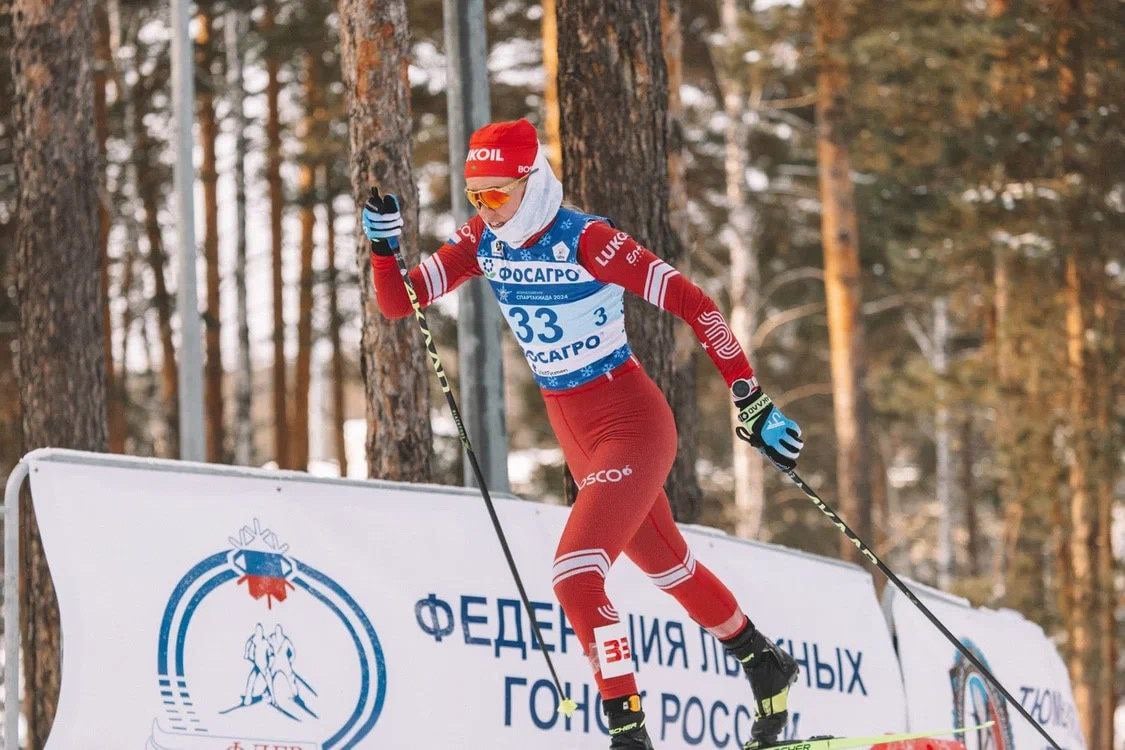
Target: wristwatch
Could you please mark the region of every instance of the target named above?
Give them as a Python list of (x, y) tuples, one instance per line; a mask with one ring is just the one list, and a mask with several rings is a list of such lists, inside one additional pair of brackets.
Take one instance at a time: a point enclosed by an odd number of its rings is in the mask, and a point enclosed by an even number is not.
[(733, 382), (731, 386), (731, 391), (734, 398), (738, 399), (742, 399), (747, 397), (760, 388), (755, 376), (748, 379), (741, 378)]

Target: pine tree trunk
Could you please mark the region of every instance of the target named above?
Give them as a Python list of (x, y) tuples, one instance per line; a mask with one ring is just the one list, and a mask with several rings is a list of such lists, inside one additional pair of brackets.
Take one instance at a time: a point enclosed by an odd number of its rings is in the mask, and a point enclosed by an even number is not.
[(122, 275), (118, 298), (123, 301), (119, 329), (121, 333), (120, 344), (116, 358), (122, 365), (115, 382), (120, 391), (122, 427), (126, 434), (122, 437), (122, 450), (125, 451), (128, 437), (129, 371), (125, 366), (129, 349), (130, 337), (135, 311), (131, 300), (132, 290), (134, 283), (137, 258), (137, 246), (135, 232), (129, 231), (134, 241), (127, 244), (121, 261)]
[[(1114, 482), (1118, 472), (1118, 441), (1113, 427), (1112, 410), (1115, 393), (1111, 373), (1116, 368), (1119, 354), (1113, 316), (1109, 314), (1105, 277), (1096, 284), (1093, 303), (1093, 326), (1099, 346), (1094, 358), (1092, 384), (1093, 392), (1096, 457), (1094, 465), (1096, 514), (1094, 552), (1097, 586), (1095, 610), (1098, 645), (1094, 661), (1098, 667), (1097, 682), (1094, 692), (1097, 697), (1098, 736), (1091, 738), (1091, 747), (1112, 747), (1118, 692), (1116, 677), (1117, 660), (1116, 609), (1122, 597), (1116, 590), (1116, 573), (1113, 552), (1113, 528)], [(1104, 267), (1104, 258), (1096, 257), (1093, 264), (1094, 268)]]
[(543, 0), (541, 4), (542, 10), (541, 30), (542, 42), (542, 55), (544, 70), (544, 133), (549, 161), (557, 174), (562, 174), (562, 148), (560, 128), (560, 117), (558, 91), (558, 32), (556, 0)]
[[(15, 295), (16, 283), (16, 223), (10, 215), (0, 221), (0, 394), (19, 394), (16, 356), (19, 328), (18, 302)], [(22, 437), (19, 397), (0, 398), (0, 478), (7, 482), (8, 476), (19, 460)], [(6, 169), (12, 160), (13, 114), (11, 107), (0, 107), (0, 153), (4, 154), (3, 165)], [(11, 49), (11, 0), (0, 0), (0, 48)], [(0, 101), (12, 101), (14, 97), (9, 59), (5, 54), (0, 63)], [(19, 194), (19, 187), (15, 180), (3, 179), (0, 183), (0, 197), (4, 202), (16, 200)], [(7, 678), (15, 667), (9, 666), (0, 670), (0, 677), (7, 686)], [(0, 590), (0, 606), (3, 606), (3, 594)]]
[(994, 327), (992, 348), (997, 384), (995, 434), (998, 469), (998, 489), (1003, 519), (1002, 536), (993, 573), (993, 596), (998, 599), (1008, 594), (1007, 581), (1015, 560), (1016, 548), (1024, 507), (1015, 501), (1013, 475), (1009, 469), (1012, 459), (1012, 434), (1009, 408), (1010, 394), (1016, 387), (1012, 374), (1014, 367), (1012, 337), (1010, 330), (1010, 261), (1006, 248), (996, 246), (993, 251), (993, 271), (992, 286)]
[[(669, 209), (668, 155), (669, 143), (667, 71), (662, 49), (659, 6), (637, 0), (558, 0), (559, 57), (559, 89), (563, 152), (563, 180), (568, 199), (586, 211), (611, 217), (623, 230), (675, 266), (683, 259), (682, 246), (670, 223)], [(628, 335), (642, 364), (673, 405), (677, 402), (673, 328), (675, 319), (640, 299), (626, 300)], [(683, 478), (693, 476), (694, 467), (684, 465), (680, 455), (665, 485), (677, 520), (695, 520), (699, 509), (691, 487), (683, 485)], [(589, 34), (591, 28), (599, 29), (599, 34)]]
[(101, 289), (103, 330), (103, 346), (105, 351), (108, 434), (108, 451), (115, 453), (124, 453), (125, 433), (125, 391), (118, 385), (114, 366), (112, 318), (109, 307), (110, 287), (108, 242), (112, 224), (110, 200), (108, 189), (106, 144), (109, 132), (107, 97), (107, 89), (113, 64), (109, 42), (108, 20), (104, 4), (98, 3), (92, 6), (94, 39), (94, 111), (95, 131), (98, 150), (100, 184), (98, 194), (98, 248), (101, 261), (100, 285)]
[[(18, 394), (19, 385), (16, 375), (16, 348), (18, 340), (18, 305), (14, 293), (16, 282), (15, 221), (9, 215), (6, 221), (0, 221), (0, 393)], [(18, 397), (0, 399), (0, 476), (6, 477), (19, 460), (22, 431)], [(0, 152), (10, 156), (4, 163), (10, 163), (14, 125), (14, 114), (11, 107), (0, 108)], [(12, 36), (11, 0), (0, 0), (0, 47), (11, 49)], [(0, 62), (0, 101), (11, 102), (15, 98), (11, 67), (6, 62)], [(18, 183), (0, 184), (5, 201), (18, 199)]]
[(1096, 704), (1094, 694), (1094, 681), (1090, 670), (1092, 657), (1095, 652), (1094, 623), (1095, 599), (1094, 562), (1091, 553), (1096, 543), (1093, 522), (1094, 501), (1091, 497), (1088, 470), (1090, 463), (1088, 436), (1091, 413), (1084, 347), (1086, 329), (1083, 310), (1084, 290), (1076, 252), (1072, 251), (1066, 258), (1065, 273), (1066, 328), (1070, 427), (1070, 440), (1067, 475), (1070, 492), (1069, 521), (1070, 525), (1069, 554), (1072, 573), (1069, 582), (1071, 590), (1065, 597), (1068, 606), (1064, 612), (1068, 634), (1068, 662), (1076, 706), (1083, 729), (1084, 736), (1092, 740), (1095, 736)]
[[(1066, 249), (1064, 289), (1068, 407), (1067, 479), (1070, 492), (1069, 515), (1069, 591), (1064, 590), (1063, 616), (1068, 636), (1067, 659), (1079, 721), (1089, 743), (1097, 736), (1098, 714), (1093, 658), (1097, 653), (1095, 612), (1097, 587), (1094, 554), (1097, 538), (1094, 524), (1096, 508), (1091, 492), (1090, 472), (1092, 460), (1090, 436), (1094, 416), (1086, 352), (1087, 319), (1086, 306), (1092, 295), (1084, 269), (1091, 256), (1087, 227), (1092, 210), (1088, 178), (1083, 178), (1064, 198), (1067, 225), (1058, 245)], [(1061, 62), (1059, 70), (1060, 129), (1063, 133), (1059, 177), (1065, 181), (1070, 175), (1087, 173), (1088, 166), (1075, 143), (1083, 126), (1078, 121), (1087, 106), (1085, 46), (1088, 3), (1084, 0), (1071, 0), (1063, 10), (1056, 51)]]
[(327, 256), (326, 263), (326, 293), (328, 301), (328, 331), (332, 351), (331, 362), (333, 416), (333, 440), (340, 476), (348, 477), (348, 468), (345, 435), (345, 381), (344, 360), (340, 337), (341, 321), (338, 298), (338, 274), (336, 264), (336, 246), (334, 196), (332, 181), (324, 168), (326, 191), (325, 207)]
[(228, 9), (225, 25), (225, 41), (228, 76), (228, 93), (235, 137), (235, 150), (233, 164), (233, 176), (235, 192), (235, 256), (234, 278), (236, 301), (237, 341), (236, 369), (234, 383), (233, 450), (234, 462), (239, 465), (256, 465), (252, 413), (253, 389), (253, 368), (251, 360), (248, 303), (246, 279), (247, 257), (247, 215), (245, 155), (249, 147), (246, 135), (247, 122), (244, 110), (243, 43), (248, 28), (248, 16), (242, 11)]
[(974, 422), (971, 409), (967, 409), (966, 415), (962, 423), (960, 444), (961, 456), (961, 492), (964, 500), (966, 568), (967, 575), (976, 580), (982, 573), (980, 556), (981, 542), (980, 538), (981, 534), (977, 507), (978, 503), (974, 469), (974, 458), (977, 454), (974, 443)]
[(309, 455), (309, 397), (312, 351), (313, 271), (316, 192), (315, 169), (311, 153), (315, 151), (318, 134), (314, 124), (317, 105), (317, 86), (315, 78), (315, 57), (306, 51), (303, 64), (305, 75), (304, 89), (305, 113), (298, 132), (305, 150), (299, 169), (298, 180), (298, 195), (301, 231), (300, 240), (299, 313), (297, 325), (297, 350), (294, 379), (293, 410), (290, 421), (292, 441), (290, 447), (290, 466), (298, 470), (307, 470)]
[[(1049, 534), (1058, 527), (1053, 499), (1057, 493), (1053, 479), (1038, 472), (1027, 472), (1023, 467), (1055, 461), (1051, 444), (1054, 422), (1034, 415), (1029, 422), (1021, 412), (1025, 403), (1043, 403), (1042, 381), (1034, 367), (1027, 367), (1034, 357), (1026, 334), (1029, 324), (1022, 300), (1012, 291), (1030, 280), (1019, 276), (1009, 250), (999, 246), (994, 249), (993, 296), (995, 323), (994, 355), (997, 381), (995, 437), (1001, 502), (1003, 517), (1002, 540), (994, 569), (994, 596), (1006, 606), (1025, 612), (1042, 611), (1047, 617), (1046, 577), (1042, 571), (1048, 556)], [(1056, 582), (1065, 581), (1067, 568), (1060, 565), (1054, 577)]]
[[(682, 0), (661, 0), (660, 9), (662, 49), (668, 74), (668, 116), (669, 134), (668, 149), (669, 221), (682, 249), (679, 270), (686, 275), (691, 273), (687, 216), (688, 204), (683, 136), (683, 106), (680, 94), (683, 78)], [(684, 520), (697, 520), (701, 512), (703, 495), (696, 471), (699, 441), (698, 406), (695, 358), (700, 349), (693, 332), (685, 325), (676, 325), (673, 330), (674, 338), (673, 378), (675, 399), (670, 402), (677, 425), (678, 439), (677, 460), (668, 479), (668, 485), (679, 488), (679, 502)]]
[[(816, 47), (820, 62), (817, 74), (817, 156), (822, 209), (821, 224), (824, 255), (837, 460), (837, 494), (841, 515), (863, 539), (872, 539), (874, 530), (868, 457), (865, 451), (868, 432), (868, 403), (864, 388), (866, 357), (864, 328), (860, 310), (862, 301), (858, 229), (847, 137), (846, 103), (849, 95), (849, 76), (839, 46), (847, 36), (845, 0), (823, 0), (815, 5)], [(842, 536), (839, 550), (844, 558), (858, 561), (858, 551)]]
[(161, 346), (161, 400), (164, 406), (165, 456), (179, 457), (179, 420), (178, 373), (172, 321), (174, 304), (167, 285), (165, 271), (167, 260), (159, 221), (160, 181), (152, 166), (157, 158), (156, 149), (144, 122), (145, 107), (134, 101), (134, 126), (137, 147), (133, 150), (133, 162), (136, 169), (137, 187), (144, 216), (143, 222), (148, 248), (147, 260), (154, 282), (152, 303), (156, 310)]
[[(756, 229), (757, 222), (754, 209), (749, 203), (745, 185), (748, 164), (749, 130), (746, 119), (747, 96), (743, 81), (747, 74), (740, 54), (745, 45), (741, 28), (746, 19), (740, 17), (736, 0), (724, 0), (719, 14), (724, 46), (715, 50), (716, 72), (722, 94), (726, 125), (724, 129), (726, 196), (729, 208), (728, 223), (723, 238), (730, 255), (731, 329), (753, 364), (754, 358), (754, 332), (757, 326), (760, 278)], [(730, 410), (735, 504), (737, 511), (735, 533), (744, 538), (756, 538), (761, 530), (764, 507), (764, 467), (761, 457), (753, 447), (734, 436), (733, 429), (739, 425), (738, 414), (732, 403)]]
[[(16, 349), (18, 341), (18, 305), (14, 293), (16, 280), (15, 217), (8, 216), (6, 221), (0, 221), (0, 393), (15, 394), (19, 392), (16, 368)], [(6, 478), (19, 459), (22, 440), (21, 418), (18, 397), (0, 398), (0, 477)], [(2, 107), (0, 111), (0, 152), (10, 156), (4, 163), (10, 163), (14, 125), (14, 113), (11, 107)], [(11, 0), (0, 0), (0, 47), (11, 49), (12, 35)], [(6, 62), (0, 62), (0, 101), (11, 102), (15, 98), (11, 67)], [(0, 183), (5, 201), (17, 199), (18, 183)], [(0, 592), (0, 603), (4, 599)]]
[[(136, 453), (136, 440), (131, 441), (130, 408), (132, 401), (127, 363), (132, 327), (138, 312), (131, 299), (139, 262), (141, 227), (137, 218), (139, 186), (134, 159), (129, 157), (123, 166), (124, 180), (121, 186), (122, 220), (125, 232), (125, 246), (122, 261), (122, 278), (119, 296), (124, 302), (119, 329), (122, 333), (116, 361), (121, 365), (113, 381), (117, 394), (116, 400), (110, 396), (109, 425), (111, 452), (113, 443), (115, 401), (119, 404), (122, 449)], [(109, 0), (106, 4), (109, 51), (117, 99), (122, 105), (121, 125), (123, 138), (128, 150), (132, 152), (138, 147), (134, 126), (135, 113), (134, 93), (130, 77), (132, 59), (122, 55), (122, 16), (119, 0)], [(107, 369), (112, 370), (112, 360), (107, 360)], [(140, 432), (149, 433), (145, 427)], [(111, 393), (107, 384), (107, 393)]]
[(162, 234), (158, 222), (158, 207), (156, 197), (152, 192), (158, 188), (154, 185), (146, 184), (142, 177), (142, 205), (144, 209), (146, 235), (149, 249), (147, 259), (154, 282), (153, 305), (156, 309), (161, 348), (161, 400), (163, 404), (165, 442), (164, 449), (167, 457), (179, 457), (179, 423), (178, 370), (172, 321), (174, 302), (167, 285), (165, 271), (168, 258), (164, 250)]
[[(99, 171), (93, 112), (92, 49), (93, 27), (88, 2), (17, 0), (13, 4), (13, 40), (11, 55), (14, 81), (15, 149), (20, 198), (17, 214), (18, 292), (20, 321), (19, 368), (24, 450), (48, 446), (104, 451), (106, 447), (106, 368), (99, 287), (98, 216)], [(25, 706), (30, 747), (39, 748), (45, 743), (57, 705), (60, 676), (60, 636), (57, 604), (29, 497), (21, 509), (26, 522), (20, 542), (24, 558), (20, 578)]]
[(289, 468), (289, 445), (287, 375), (285, 344), (283, 261), (283, 236), (282, 232), (284, 197), (281, 176), (281, 149), (279, 99), (280, 90), (279, 73), (280, 65), (270, 40), (275, 24), (275, 5), (273, 0), (265, 0), (260, 30), (267, 39), (265, 59), (267, 75), (267, 117), (266, 128), (267, 144), (266, 177), (269, 192), (271, 240), (273, 327), (273, 385), (275, 444), (275, 460), (280, 468)]
[[(141, 370), (144, 374), (143, 380), (145, 387), (141, 394), (146, 403), (156, 402), (159, 398), (159, 375), (155, 368), (160, 359), (154, 355), (155, 348), (146, 321), (142, 318), (137, 328), (140, 350), (142, 355)], [(158, 412), (156, 422), (161, 428), (153, 431), (153, 413), (145, 411), (141, 423), (141, 429), (137, 431), (134, 439), (133, 450), (135, 454), (150, 456), (160, 455), (162, 448), (158, 443), (156, 438), (162, 428), (163, 414)]]
[[(405, 0), (339, 0), (341, 59), (349, 117), (351, 186), (359, 207), (372, 185), (401, 197), (404, 220), (403, 250), (408, 264), (418, 263), (417, 192), (409, 164), (412, 150), (408, 68), (410, 46)], [(370, 246), (356, 222), (356, 264), (360, 275), (363, 310), (361, 370), (365, 386), (368, 428), (366, 447), (369, 474), (376, 477), (409, 481), (427, 481), (431, 478), (432, 436), (430, 421), (429, 370), (415, 319), (385, 321), (376, 307), (370, 275)]]
[[(15, 226), (13, 222), (0, 224), (0, 393), (17, 394), (19, 387), (16, 370), (16, 349), (18, 341), (18, 312), (15, 298), (9, 295), (8, 290), (15, 288), (16, 279)], [(0, 399), (0, 477), (6, 477), (19, 460), (21, 444), (21, 418), (18, 397)], [(9, 114), (0, 114), (0, 125), (7, 134), (11, 132)], [(4, 32), (5, 13), (0, 8), (0, 40), (7, 41), (7, 36)], [(10, 86), (0, 86), (0, 96), (10, 96)], [(0, 71), (0, 79), (8, 77)]]
[[(542, 55), (545, 75), (544, 94), (544, 124), (543, 133), (549, 161), (558, 177), (563, 173), (558, 80), (559, 61), (558, 56), (558, 14), (556, 0), (543, 0), (541, 30), (543, 51)], [(563, 498), (567, 505), (573, 505), (577, 497), (577, 486), (568, 467), (564, 463), (562, 481)]]
[[(995, 427), (994, 431), (998, 469), (997, 486), (1003, 518), (1002, 535), (993, 570), (993, 598), (1012, 603), (1017, 593), (1012, 584), (1018, 580), (1014, 574), (1019, 565), (1020, 542), (1026, 507), (1021, 494), (1017, 470), (1014, 423), (1016, 397), (1023, 386), (1016, 375), (1014, 330), (1011, 307), (1011, 259), (1009, 249), (997, 243), (993, 249), (993, 305), (994, 327), (993, 355), (997, 383)], [(993, 40), (992, 65), (989, 74), (990, 92), (995, 100), (1003, 102), (1008, 53), (1008, 45), (997, 34)], [(987, 0), (987, 17), (995, 23), (1008, 13), (1009, 0)]]
[(214, 55), (212, 3), (208, 0), (199, 0), (198, 9), (196, 39), (196, 104), (199, 121), (202, 158), (200, 176), (203, 189), (204, 211), (204, 258), (206, 266), (206, 311), (203, 317), (205, 328), (205, 397), (207, 460), (213, 463), (223, 463), (225, 436), (224, 424), (223, 369), (221, 351), (221, 323), (220, 272), (218, 252), (218, 226), (216, 144), (218, 129), (215, 111), (215, 89), (211, 66)]
[[(16, 300), (10, 297), (7, 290), (14, 289), (16, 280), (16, 259), (13, 223), (0, 224), (0, 393), (17, 394), (19, 387), (16, 370), (16, 350), (18, 339), (18, 317)], [(21, 417), (18, 397), (0, 399), (0, 477), (6, 477), (19, 460), (21, 445)], [(9, 116), (0, 115), (0, 123), (9, 126)], [(0, 90), (0, 95), (7, 95), (6, 91)], [(0, 10), (0, 24), (4, 14)], [(0, 29), (0, 40), (5, 37)]]

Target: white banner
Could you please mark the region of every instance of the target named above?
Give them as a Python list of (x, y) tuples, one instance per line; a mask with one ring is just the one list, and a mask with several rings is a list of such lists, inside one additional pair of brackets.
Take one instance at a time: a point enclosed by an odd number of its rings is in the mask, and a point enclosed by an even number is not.
[[(541, 654), (532, 644), (526, 617), (480, 496), (448, 488), (313, 479), (305, 476), (47, 451), (31, 455), (33, 498), (59, 600), (63, 634), (62, 693), (49, 748), (260, 750), (383, 748), (553, 749), (609, 746), (592, 674), (551, 590), (551, 563), (568, 509), (523, 501), (496, 500), (497, 509), (534, 606), (544, 642), (580, 712), (567, 720), (556, 713), (558, 699)], [(754, 621), (800, 660), (803, 674), (790, 696), (789, 736), (874, 734), (905, 729), (906, 710), (899, 668), (869, 574), (856, 567), (698, 529), (686, 530), (693, 551), (729, 585)], [(627, 627), (653, 739), (660, 748), (737, 748), (749, 738), (751, 693), (738, 665), (665, 594), (623, 557), (609, 574), (609, 591)], [(948, 710), (935, 726), (950, 725)]]
[[(906, 691), (911, 729), (950, 724), (961, 726), (995, 721), (993, 728), (968, 735), (965, 739), (966, 750), (1042, 750), (1051, 746), (948, 640), (924, 616), (903, 594), (888, 586), (883, 601), (892, 617)], [(1067, 671), (1052, 642), (1048, 640), (1041, 628), (1010, 609), (998, 611), (968, 606), (968, 602), (916, 584), (911, 586), (920, 599), (1051, 735), (1065, 750), (1084, 750), (1086, 746), (1081, 734)]]

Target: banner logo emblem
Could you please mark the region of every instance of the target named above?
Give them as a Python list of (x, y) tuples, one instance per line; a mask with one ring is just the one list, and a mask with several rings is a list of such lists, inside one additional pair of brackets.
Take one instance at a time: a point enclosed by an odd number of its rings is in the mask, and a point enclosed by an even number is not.
[(230, 546), (204, 558), (189, 569), (172, 589), (160, 622), (157, 643), (157, 690), (164, 712), (154, 719), (147, 748), (225, 749), (284, 746), (293, 750), (327, 750), (354, 747), (371, 732), (381, 713), (386, 695), (386, 665), (380, 642), (368, 615), (346, 589), (324, 572), (291, 555), (289, 545), (255, 519), (229, 538)]
[[(953, 723), (957, 727), (993, 722), (990, 727), (965, 734), (962, 740), (967, 750), (1015, 750), (1011, 724), (1005, 700), (974, 665), (960, 653), (956, 652), (953, 666), (950, 670), (951, 687), (953, 695)], [(982, 651), (969, 639), (962, 637), (961, 642), (984, 666), (989, 666)]]

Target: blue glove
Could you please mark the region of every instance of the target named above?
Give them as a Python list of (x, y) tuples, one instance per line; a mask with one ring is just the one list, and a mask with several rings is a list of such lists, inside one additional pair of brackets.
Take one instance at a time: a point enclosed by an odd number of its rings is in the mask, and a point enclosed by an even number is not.
[(800, 429), (796, 422), (784, 416), (757, 384), (756, 378), (736, 380), (731, 387), (732, 397), (742, 423), (736, 429), (737, 436), (754, 446), (779, 468), (785, 471), (793, 469), (803, 445)]
[(362, 223), (365, 234), (372, 243), (372, 250), (376, 255), (392, 256), (399, 245), (399, 238), (402, 232), (403, 223), (397, 199), (392, 193), (381, 197), (377, 188), (372, 186), (370, 195), (362, 211)]

